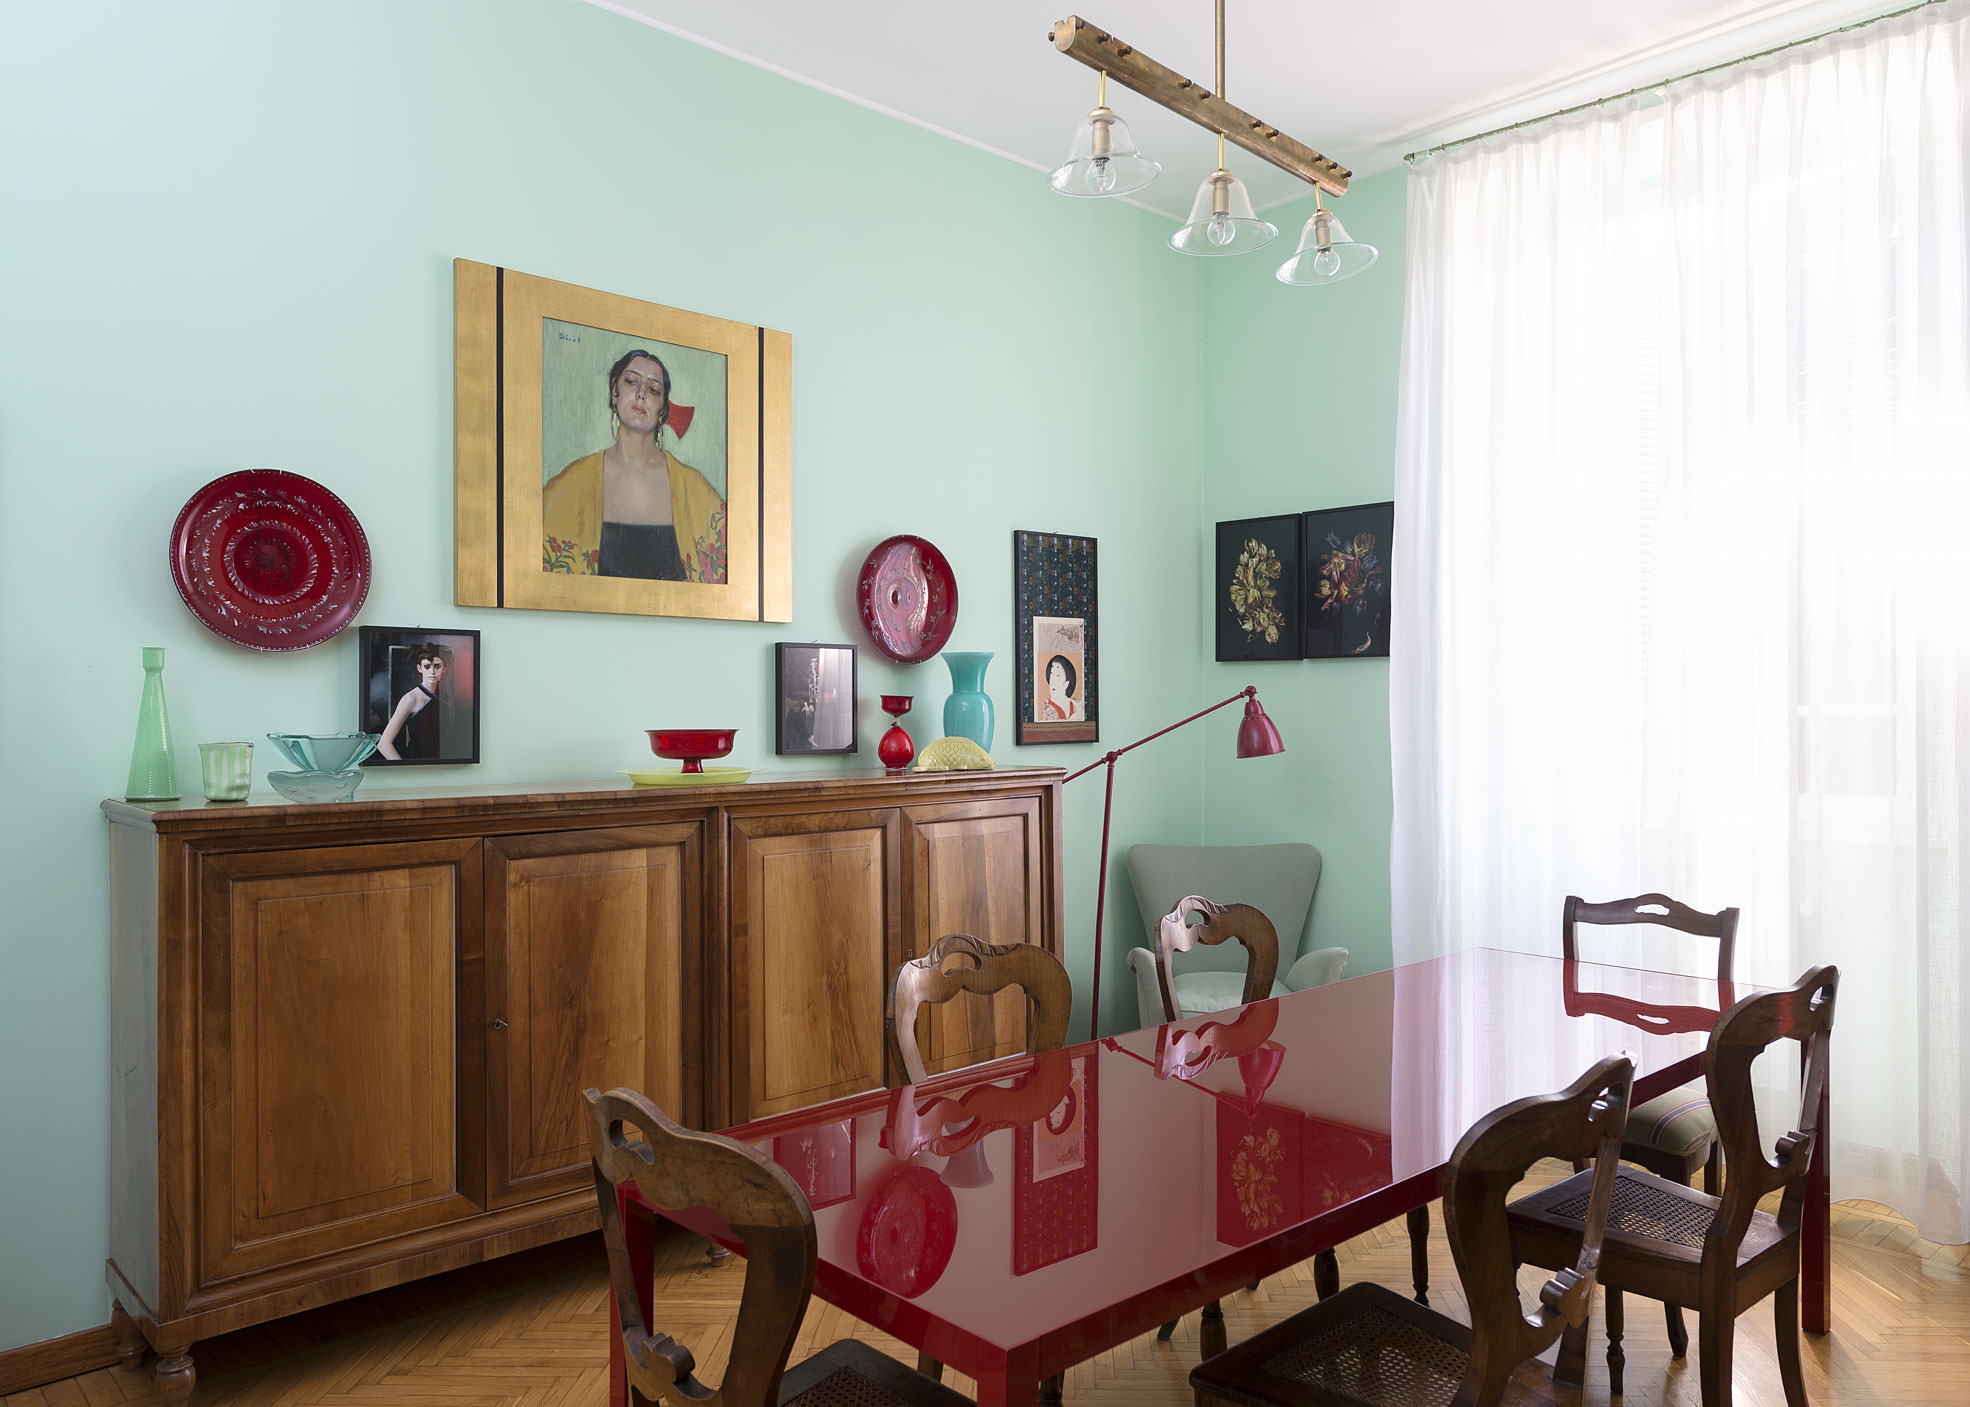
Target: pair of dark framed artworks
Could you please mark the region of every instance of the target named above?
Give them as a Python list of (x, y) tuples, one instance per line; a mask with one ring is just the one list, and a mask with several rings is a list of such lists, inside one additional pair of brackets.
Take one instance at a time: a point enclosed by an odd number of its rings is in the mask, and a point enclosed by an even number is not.
[(1217, 661), (1257, 661), (1389, 656), (1393, 501), (1293, 514), (1223, 522), (1216, 524), (1215, 632)]

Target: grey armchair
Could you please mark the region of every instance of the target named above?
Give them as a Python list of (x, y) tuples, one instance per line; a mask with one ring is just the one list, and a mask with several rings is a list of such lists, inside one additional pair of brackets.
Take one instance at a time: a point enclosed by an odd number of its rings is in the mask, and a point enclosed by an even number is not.
[[(1153, 948), (1159, 923), (1185, 895), (1203, 895), (1219, 901), (1251, 904), (1270, 919), (1279, 938), (1284, 976), (1273, 984), (1272, 996), (1340, 979), (1348, 953), (1346, 948), (1333, 947), (1298, 953), (1322, 865), (1321, 852), (1306, 843), (1244, 846), (1132, 846), (1128, 858), (1131, 879), (1151, 947), (1132, 948), (1127, 959), (1137, 984), (1140, 1025), (1156, 1025), (1166, 1021)], [(1181, 1017), (1229, 1009), (1244, 1001), (1244, 950), (1229, 944), (1185, 953), (1174, 984)]]

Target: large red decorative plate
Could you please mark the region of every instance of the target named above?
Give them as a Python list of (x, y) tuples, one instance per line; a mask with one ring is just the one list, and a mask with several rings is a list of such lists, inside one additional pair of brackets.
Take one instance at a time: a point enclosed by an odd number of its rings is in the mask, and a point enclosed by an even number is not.
[(936, 1284), (947, 1267), (955, 1247), (957, 1208), (952, 1192), (934, 1172), (918, 1165), (901, 1168), (872, 1197), (861, 1217), (857, 1237), (857, 1265), (865, 1278), (907, 1299), (919, 1296)]
[(910, 534), (887, 538), (869, 553), (862, 567), (858, 585), (859, 608), (864, 628), (878, 651), (898, 663), (919, 663), (934, 656), (947, 644), (955, 625), (959, 599), (954, 576), (946, 558), (932, 543)]
[(299, 650), (328, 640), (352, 622), (366, 596), (370, 571), (369, 547), (359, 523), (344, 502), (324, 486), (303, 476), (266, 468), (228, 474), (194, 493), (177, 518), (170, 539), (170, 567), (180, 595), (197, 618), (216, 633), (240, 645), (267, 651)]

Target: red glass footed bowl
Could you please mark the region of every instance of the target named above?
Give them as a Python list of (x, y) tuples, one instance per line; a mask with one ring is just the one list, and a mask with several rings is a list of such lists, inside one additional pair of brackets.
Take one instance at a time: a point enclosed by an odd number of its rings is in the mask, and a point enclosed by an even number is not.
[(663, 758), (682, 761), (684, 774), (702, 773), (704, 760), (725, 757), (731, 750), (737, 729), (648, 729), (647, 733), (653, 754)]

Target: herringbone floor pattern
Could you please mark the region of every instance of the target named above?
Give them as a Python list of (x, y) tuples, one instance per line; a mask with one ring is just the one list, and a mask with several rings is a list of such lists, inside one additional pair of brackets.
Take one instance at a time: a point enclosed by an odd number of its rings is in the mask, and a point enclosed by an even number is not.
[[(607, 1284), (598, 1238), (586, 1237), (211, 1341), (194, 1350), (201, 1374), (194, 1407), (552, 1407), (606, 1403)], [(1835, 1208), (1835, 1334), (1805, 1338), (1807, 1387), (1815, 1407), (1970, 1403), (1970, 1248), (1935, 1246), (1885, 1209), (1862, 1204)], [(727, 1350), (743, 1272), (738, 1261), (707, 1262), (697, 1240), (681, 1236), (659, 1249), (657, 1301), (659, 1325), (695, 1350), (704, 1377), (715, 1382)], [(1071, 1370), (1065, 1384), (1070, 1407), (1190, 1407), (1187, 1376), (1197, 1356), (1197, 1316), (1191, 1314), (1168, 1345), (1146, 1336)], [(1696, 1407), (1699, 1398), (1694, 1352), (1685, 1364), (1670, 1359), (1658, 1308), (1631, 1298), (1627, 1315), (1626, 1407)], [(108, 1369), (0, 1400), (0, 1407), (146, 1407), (157, 1402), (148, 1375)], [(1769, 1308), (1759, 1305), (1740, 1319), (1734, 1397), (1740, 1407), (1781, 1405)], [(1315, 1301), (1310, 1263), (1223, 1301), (1234, 1341)], [(1341, 1278), (1404, 1286), (1409, 1278), (1408, 1242), (1399, 1221), (1340, 1247)], [(844, 1337), (861, 1337), (913, 1364), (914, 1352), (816, 1300), (804, 1325), (796, 1359)], [(1466, 1310), (1439, 1223), (1432, 1228), (1432, 1303), (1461, 1318)], [(1608, 1401), (1598, 1307), (1583, 1403)], [(1521, 1284), (1530, 1302), (1540, 1276), (1527, 1269)], [(951, 1385), (969, 1394), (972, 1384), (952, 1373)]]

